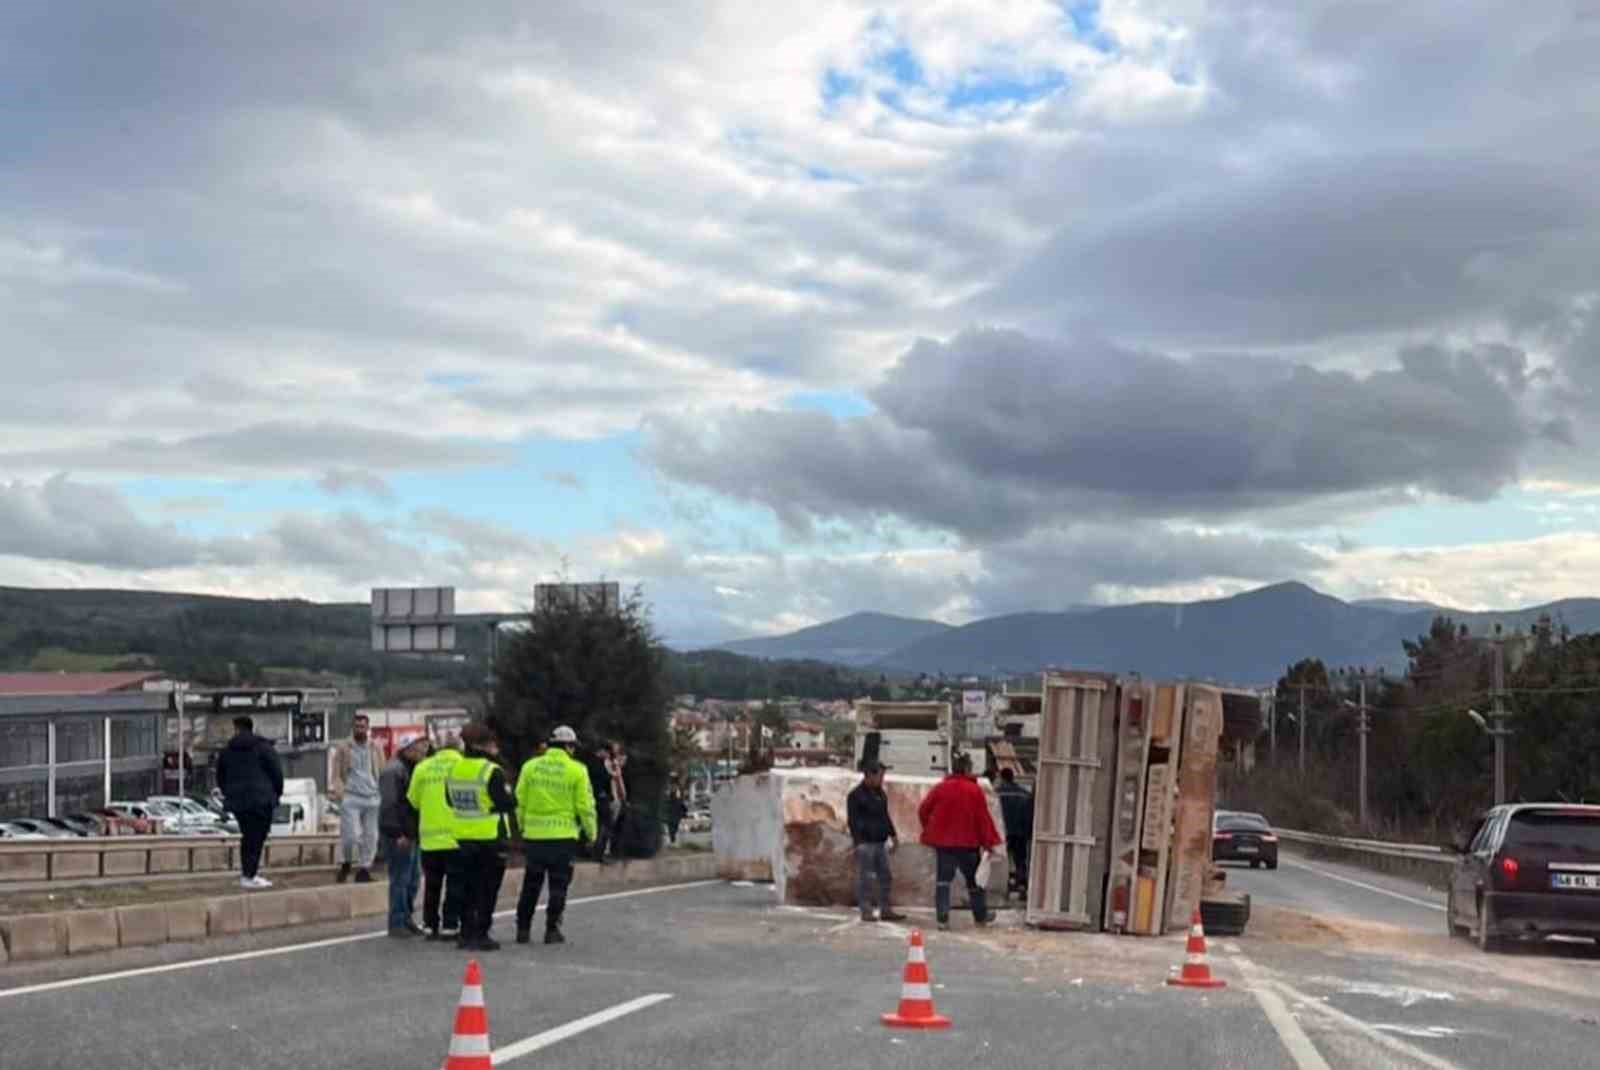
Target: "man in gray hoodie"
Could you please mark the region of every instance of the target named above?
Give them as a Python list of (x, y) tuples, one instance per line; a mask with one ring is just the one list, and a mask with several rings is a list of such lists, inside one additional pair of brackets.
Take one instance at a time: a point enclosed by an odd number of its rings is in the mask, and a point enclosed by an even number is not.
[(372, 880), (370, 869), (376, 856), (378, 835), (378, 820), (381, 801), (378, 779), (386, 760), (383, 750), (370, 736), (368, 716), (357, 714), (352, 722), (352, 738), (335, 745), (327, 795), (340, 804), (340, 868), (335, 878), (341, 883), (349, 879), (353, 866), (356, 881), (361, 884)]

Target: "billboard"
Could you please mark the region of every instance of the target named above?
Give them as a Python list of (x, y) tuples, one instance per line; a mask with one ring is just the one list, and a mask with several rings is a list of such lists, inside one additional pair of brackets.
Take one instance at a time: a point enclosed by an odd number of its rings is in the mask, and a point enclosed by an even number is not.
[(620, 611), (620, 582), (599, 582), (595, 583), (558, 583), (536, 584), (534, 606), (537, 611), (560, 604), (598, 607), (613, 613)]
[(440, 653), (455, 649), (455, 589), (451, 587), (418, 587), (414, 588), (371, 588), (372, 648), (375, 652), (418, 653)]
[(965, 690), (962, 694), (962, 716), (968, 718), (982, 717), (988, 714), (988, 697), (986, 692), (982, 690)]

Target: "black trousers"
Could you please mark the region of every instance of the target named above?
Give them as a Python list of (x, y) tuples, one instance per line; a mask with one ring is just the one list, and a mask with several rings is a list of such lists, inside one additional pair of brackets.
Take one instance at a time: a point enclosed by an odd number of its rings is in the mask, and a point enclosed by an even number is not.
[(1012, 868), (1011, 884), (1020, 888), (1027, 886), (1031, 846), (1031, 836), (1008, 837), (1007, 846)]
[(460, 939), (464, 941), (481, 939), (488, 936), (505, 870), (503, 847), (499, 841), (461, 841), (455, 853), (454, 863), (449, 872), (449, 879), (454, 882), (459, 880), (461, 887)]
[(266, 840), (269, 834), (273, 816), (271, 810), (238, 811), (233, 815), (239, 826), (241, 838), (240, 850), (241, 876), (251, 879), (257, 875)]
[(596, 797), (597, 825), (597, 836), (590, 846), (591, 857), (597, 861), (604, 859), (615, 840), (614, 831), (615, 823), (611, 817), (611, 798), (607, 797)]
[(456, 852), (452, 850), (422, 851), (422, 869), (424, 881), (423, 926), (431, 931), (459, 929), (461, 915), (461, 883), (459, 879), (446, 880)]
[(574, 870), (573, 862), (577, 846), (576, 840), (550, 840), (546, 841), (526, 841), (523, 848), (525, 863), (524, 880), (517, 907), (517, 931), (529, 931), (546, 876), (549, 880), (549, 895), (546, 911), (546, 930), (558, 927), (563, 917), (566, 901)]
[(974, 918), (980, 921), (987, 921), (986, 890), (978, 884), (976, 874), (981, 855), (978, 849), (947, 848), (939, 847), (936, 851), (936, 916), (938, 921), (943, 922), (948, 920), (951, 907), (951, 890), (957, 871), (961, 874), (965, 881)]

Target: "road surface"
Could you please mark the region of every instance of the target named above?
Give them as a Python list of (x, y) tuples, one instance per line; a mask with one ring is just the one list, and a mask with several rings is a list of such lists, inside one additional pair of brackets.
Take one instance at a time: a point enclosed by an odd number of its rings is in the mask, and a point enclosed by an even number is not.
[[(1599, 960), (1577, 954), (1484, 956), (1463, 942), (1448, 940), (1424, 889), (1287, 856), (1277, 873), (1230, 872), (1230, 880), (1253, 893), (1257, 913), (1246, 936), (1212, 941), (1212, 966), (1230, 987), (1207, 993), (1172, 989), (1162, 982), (1184, 955), (1181, 936), (1157, 940), (1037, 933), (1009, 925), (981, 934), (960, 918), (955, 933), (927, 933), (936, 1004), (956, 1025), (937, 1036), (891, 1032), (877, 1023), (897, 1000), (907, 932), (902, 926), (863, 926), (844, 912), (773, 907), (770, 886), (709, 883), (577, 900), (569, 910), (566, 947), (514, 947), (482, 957), (491, 1033), (503, 1065), (623, 1068), (973, 1067), (1139, 1067), (1154, 1070), (1355, 1070), (1374, 1066), (1455, 1070), (1600, 1066)], [(302, 1068), (438, 1068), (447, 1047), (465, 956), (443, 946), (394, 941), (349, 923), (0, 970), (0, 1033), (7, 1067)]]

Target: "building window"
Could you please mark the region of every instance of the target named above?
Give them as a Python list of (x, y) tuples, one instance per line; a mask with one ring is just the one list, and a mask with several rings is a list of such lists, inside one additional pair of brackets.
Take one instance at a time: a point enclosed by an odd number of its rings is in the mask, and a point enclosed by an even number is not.
[(154, 716), (114, 718), (111, 724), (112, 759), (152, 756), (158, 754), (158, 719)]
[(149, 795), (158, 793), (157, 771), (152, 770), (140, 772), (115, 774), (112, 778), (112, 795), (114, 801), (140, 801), (146, 799)]
[(39, 779), (16, 783), (0, 783), (0, 819), (41, 817), (46, 815), (48, 806), (46, 794), (47, 784), (42, 775)]
[(33, 765), (48, 765), (48, 724), (44, 721), (28, 721), (0, 719), (0, 768), (10, 768)]
[(98, 720), (76, 719), (66, 719), (58, 722), (56, 730), (56, 760), (58, 765), (73, 762), (99, 760), (104, 757), (104, 740), (102, 723)]
[(103, 777), (99, 775), (88, 776), (58, 777), (56, 786), (57, 806), (57, 814), (69, 814), (98, 809), (104, 805), (103, 786)]

